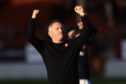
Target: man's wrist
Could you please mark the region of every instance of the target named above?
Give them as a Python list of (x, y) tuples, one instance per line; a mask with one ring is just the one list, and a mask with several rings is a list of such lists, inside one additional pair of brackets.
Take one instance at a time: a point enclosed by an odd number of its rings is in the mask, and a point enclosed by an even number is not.
[(80, 16), (83, 17), (87, 14), (85, 13), (80, 13)]
[(32, 19), (36, 19), (36, 15), (32, 15)]

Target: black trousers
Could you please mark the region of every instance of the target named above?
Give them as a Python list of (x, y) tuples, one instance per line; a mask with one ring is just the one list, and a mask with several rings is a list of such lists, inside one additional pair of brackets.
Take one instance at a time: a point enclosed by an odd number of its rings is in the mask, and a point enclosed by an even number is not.
[(83, 56), (79, 55), (78, 68), (79, 74), (79, 78), (82, 79), (90, 79), (90, 72), (89, 59), (87, 51), (87, 48), (80, 51), (84, 53)]

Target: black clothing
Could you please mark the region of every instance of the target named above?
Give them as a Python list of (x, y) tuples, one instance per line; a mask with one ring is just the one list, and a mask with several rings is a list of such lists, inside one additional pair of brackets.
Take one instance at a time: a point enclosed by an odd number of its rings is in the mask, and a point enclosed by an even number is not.
[[(84, 30), (83, 31), (79, 37), (69, 40), (67, 40), (62, 43), (53, 43), (49, 41), (43, 40), (38, 39), (35, 35), (35, 31), (36, 21), (35, 19), (32, 19), (31, 22), (28, 32), (28, 38), (29, 40), (32, 44), (39, 52), (42, 56), (47, 69), (49, 84), (79, 84), (78, 68), (77, 64), (78, 60), (78, 54), (81, 48), (81, 46), (87, 43), (87, 39), (90, 37), (93, 32), (93, 29), (90, 27), (91, 25), (88, 20), (86, 16), (82, 18), (82, 20), (86, 25), (86, 29)], [(68, 46), (65, 46), (66, 45)]]
[(82, 48), (80, 52), (85, 54), (82, 55), (84, 56), (79, 55), (78, 67), (79, 79), (86, 79), (90, 80), (90, 71), (89, 62), (88, 51), (87, 53), (88, 48), (86, 47), (87, 48)]
[[(94, 42), (95, 37), (97, 33), (97, 30), (95, 26), (93, 26), (91, 27), (95, 30), (94, 31), (92, 35), (88, 40), (86, 44), (85, 45), (84, 44), (85, 48), (81, 47), (83, 48), (80, 50), (79, 56), (78, 67), (79, 79), (86, 79), (90, 80), (90, 76), (91, 78), (90, 74), (91, 76), (90, 69), (90, 64), (89, 59), (90, 57), (88, 55), (88, 47), (91, 43), (92, 45), (92, 42)], [(81, 33), (81, 32), (82, 31), (78, 32)], [(81, 53), (83, 54), (80, 54)]]
[[(90, 80), (90, 66), (88, 52), (88, 45), (92, 44), (91, 43), (91, 41), (92, 43), (95, 38), (97, 31), (96, 27), (92, 25), (91, 27), (95, 30), (94, 31), (92, 35), (88, 40), (86, 44), (83, 44), (87, 47), (83, 48), (83, 45), (78, 55), (79, 56), (78, 65), (78, 69), (79, 79), (86, 79)], [(77, 38), (75, 36), (83, 31), (81, 30), (80, 30), (77, 28), (75, 27), (78, 25), (69, 25), (66, 30), (67, 33), (71, 31), (71, 30), (75, 30), (73, 34), (73, 37)]]

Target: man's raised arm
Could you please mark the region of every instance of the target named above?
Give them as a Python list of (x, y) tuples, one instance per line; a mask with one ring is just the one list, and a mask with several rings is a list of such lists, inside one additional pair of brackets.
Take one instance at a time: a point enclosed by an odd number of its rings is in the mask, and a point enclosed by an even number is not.
[(37, 38), (35, 34), (36, 28), (35, 29), (36, 25), (36, 22), (37, 16), (39, 12), (39, 10), (35, 10), (37, 9), (33, 10), (33, 11), (30, 23), (29, 22), (28, 33), (28, 37), (27, 35), (28, 39), (33, 46), (39, 51), (40, 51), (40, 47), (42, 47), (43, 46), (45, 42), (44, 41), (39, 39), (40, 38)]
[(82, 6), (76, 6), (75, 9), (74, 9), (77, 14), (79, 14), (82, 20), (83, 24), (85, 24), (85, 28), (81, 30), (83, 32), (81, 32), (79, 37), (76, 38), (76, 42), (77, 46), (81, 47), (83, 45), (86, 43), (87, 43), (88, 39), (92, 36), (95, 31), (95, 28), (94, 30), (93, 26), (89, 21), (87, 17), (87, 13), (84, 11)]
[(34, 38), (36, 37), (35, 34), (36, 20), (37, 16), (39, 12), (39, 10), (35, 10), (37, 9), (33, 10), (33, 11), (32, 15), (31, 20), (28, 27), (28, 33), (27, 37), (28, 35), (28, 40), (31, 42), (33, 39)]

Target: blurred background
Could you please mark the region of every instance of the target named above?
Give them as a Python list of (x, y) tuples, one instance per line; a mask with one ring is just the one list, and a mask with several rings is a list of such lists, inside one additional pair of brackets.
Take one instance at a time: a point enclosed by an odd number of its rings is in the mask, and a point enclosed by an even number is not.
[[(76, 23), (76, 15), (73, 9), (74, 7), (77, 3), (82, 4), (83, 4), (84, 0), (0, 0), (0, 80), (1, 84), (11, 83), (20, 84), (29, 84), (27, 83), (36, 84), (47, 84), (47, 75), (45, 66), (43, 62), (43, 60), (39, 54), (34, 48), (28, 41), (26, 37), (28, 25), (31, 18), (31, 16), (33, 9), (40, 9), (40, 13), (38, 17), (37, 28), (36, 26), (37, 32), (37, 36), (41, 38), (45, 38), (44, 34), (45, 34), (44, 30), (50, 20), (54, 19), (58, 19), (62, 21), (65, 25), (72, 24)], [(93, 41), (89, 47), (90, 67), (91, 71), (91, 75), (93, 82), (93, 84), (126, 84), (126, 29), (126, 0), (86, 0), (86, 9), (88, 13), (89, 18), (93, 25), (95, 25), (98, 30), (98, 32), (96, 36), (96, 40)]]

